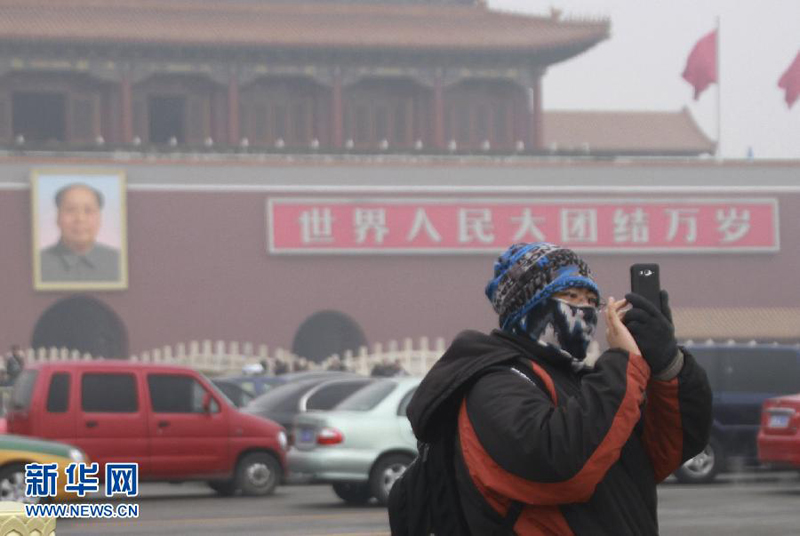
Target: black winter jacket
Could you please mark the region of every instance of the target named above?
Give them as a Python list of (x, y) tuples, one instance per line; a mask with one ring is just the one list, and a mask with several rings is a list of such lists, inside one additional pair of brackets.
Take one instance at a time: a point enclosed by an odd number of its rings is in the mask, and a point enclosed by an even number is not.
[(684, 349), (684, 367), (676, 378), (667, 382), (651, 380), (649, 367), (642, 357), (614, 349), (604, 352), (592, 369), (576, 375), (566, 360), (528, 339), (496, 330), (489, 335), (473, 331), (462, 332), (422, 382), (407, 410), (415, 435), (424, 441), (433, 435), (442, 414), (453, 414), (453, 404), (458, 404), (458, 432), (454, 465), (463, 512), (474, 535), (502, 533), (503, 520), (510, 508), (522, 509), (512, 527), (519, 536), (547, 534), (604, 536), (658, 534), (656, 485), (686, 461), (705, 448), (711, 424), (711, 393), (705, 372)]

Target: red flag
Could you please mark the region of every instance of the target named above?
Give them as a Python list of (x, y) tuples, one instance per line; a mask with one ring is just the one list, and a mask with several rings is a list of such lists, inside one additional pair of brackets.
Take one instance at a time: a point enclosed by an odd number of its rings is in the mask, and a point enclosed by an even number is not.
[(695, 91), (694, 96), (696, 101), (702, 92), (712, 83), (717, 83), (717, 31), (714, 30), (699, 40), (692, 50), (688, 58), (682, 77), (693, 86)]
[(786, 93), (785, 98), (788, 107), (791, 108), (794, 103), (800, 96), (800, 51), (793, 62), (784, 74), (783, 74), (778, 83), (779, 88), (784, 89)]

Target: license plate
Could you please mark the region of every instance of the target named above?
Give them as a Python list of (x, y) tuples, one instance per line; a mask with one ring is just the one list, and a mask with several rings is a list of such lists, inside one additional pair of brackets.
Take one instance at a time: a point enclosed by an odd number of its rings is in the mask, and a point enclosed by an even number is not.
[(768, 423), (768, 427), (773, 428), (784, 428), (788, 427), (789, 421), (789, 415), (770, 415)]
[(299, 441), (304, 443), (313, 442), (314, 438), (314, 431), (311, 429), (301, 429), (300, 432)]

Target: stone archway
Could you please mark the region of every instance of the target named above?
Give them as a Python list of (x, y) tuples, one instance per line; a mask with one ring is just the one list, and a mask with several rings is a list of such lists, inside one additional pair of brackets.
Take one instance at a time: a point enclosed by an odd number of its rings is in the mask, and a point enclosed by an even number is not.
[(125, 358), (129, 357), (127, 331), (119, 316), (108, 306), (99, 300), (86, 296), (73, 296), (58, 301), (44, 312), (36, 323), (31, 340), (31, 348), (47, 347), (67, 348), (97, 357), (116, 358)]
[(318, 312), (308, 317), (299, 327), (294, 339), (291, 352), (315, 362), (320, 362), (334, 353), (341, 355), (348, 350), (356, 352), (358, 348), (368, 344), (361, 328), (352, 318), (338, 311), (328, 310)]

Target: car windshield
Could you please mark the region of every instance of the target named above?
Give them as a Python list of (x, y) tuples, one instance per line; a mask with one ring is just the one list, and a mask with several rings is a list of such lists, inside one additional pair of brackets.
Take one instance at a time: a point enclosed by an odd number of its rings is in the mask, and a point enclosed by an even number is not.
[(375, 407), (398, 386), (397, 382), (388, 380), (374, 383), (361, 389), (350, 396), (333, 408), (337, 410), (358, 411), (369, 411)]
[(206, 383), (215, 393), (229, 403), (230, 405), (235, 407), (236, 405), (230, 397), (226, 394), (222, 388), (213, 381), (206, 377), (207, 382)]

